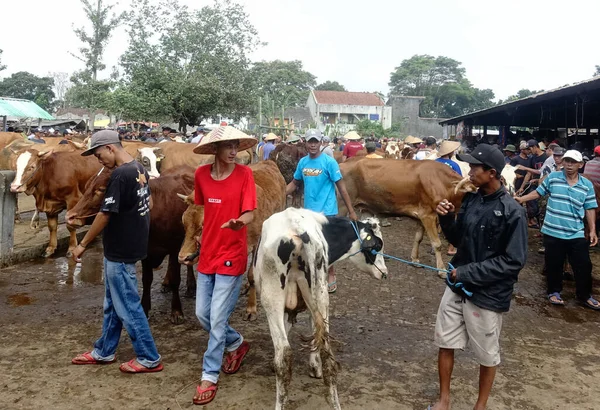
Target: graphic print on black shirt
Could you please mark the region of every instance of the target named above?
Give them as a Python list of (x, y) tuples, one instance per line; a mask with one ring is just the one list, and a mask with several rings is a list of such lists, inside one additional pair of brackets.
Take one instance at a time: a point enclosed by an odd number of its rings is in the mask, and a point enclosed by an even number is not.
[(146, 257), (147, 253), (148, 238), (150, 221), (150, 210), (149, 201), (151, 192), (148, 183), (148, 175), (144, 168), (135, 161), (131, 161), (116, 168), (113, 172), (108, 183), (101, 211), (110, 213), (110, 220), (104, 230), (103, 237), (104, 255), (109, 260), (115, 262), (134, 263)]

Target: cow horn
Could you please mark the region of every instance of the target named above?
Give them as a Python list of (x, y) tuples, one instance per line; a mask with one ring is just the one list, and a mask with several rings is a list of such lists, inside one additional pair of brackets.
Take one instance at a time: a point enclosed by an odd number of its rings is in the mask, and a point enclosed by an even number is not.
[(459, 190), (462, 188), (465, 183), (469, 181), (469, 179), (467, 176), (457, 183), (457, 184), (455, 188), (454, 193), (455, 195), (458, 194)]
[(48, 151), (42, 151), (38, 152), (38, 157), (41, 157), (45, 155)]
[(183, 194), (177, 193), (177, 196), (185, 202), (187, 202), (187, 196)]

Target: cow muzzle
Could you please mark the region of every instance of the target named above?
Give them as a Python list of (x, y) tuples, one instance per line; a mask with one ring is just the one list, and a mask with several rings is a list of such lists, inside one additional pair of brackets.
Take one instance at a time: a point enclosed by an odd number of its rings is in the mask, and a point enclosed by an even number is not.
[(11, 192), (14, 193), (22, 193), (26, 191), (26, 186), (22, 185), (11, 184), (10, 189)]

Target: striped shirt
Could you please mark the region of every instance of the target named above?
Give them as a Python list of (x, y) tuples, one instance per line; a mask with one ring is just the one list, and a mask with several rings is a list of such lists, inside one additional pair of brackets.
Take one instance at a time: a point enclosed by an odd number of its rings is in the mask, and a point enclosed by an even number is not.
[(561, 239), (567, 239), (584, 238), (584, 226), (585, 210), (597, 208), (597, 204), (594, 189), (592, 183), (586, 178), (580, 175), (576, 184), (569, 186), (564, 171), (558, 171), (550, 173), (536, 191), (542, 196), (549, 195), (546, 213), (541, 231), (544, 234)]
[(596, 181), (594, 182), (600, 183), (600, 158), (596, 158), (592, 160), (587, 162), (584, 169), (584, 172), (589, 179), (593, 182)]

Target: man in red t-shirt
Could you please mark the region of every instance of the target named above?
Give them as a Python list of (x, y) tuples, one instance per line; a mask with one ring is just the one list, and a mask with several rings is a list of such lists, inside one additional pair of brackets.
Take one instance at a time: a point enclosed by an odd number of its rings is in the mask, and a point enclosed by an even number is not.
[[(215, 160), (213, 164), (201, 166), (195, 171), (195, 204), (204, 206), (204, 219), (198, 268), (196, 300), (196, 314), (203, 328), (209, 332), (208, 346), (203, 359), (203, 368), (201, 381), (193, 400), (194, 404), (206, 404), (212, 401), (216, 395), (220, 371), (231, 374), (238, 371), (245, 356), (249, 349), (249, 345), (237, 331), (229, 326), (229, 318), (236, 305), (242, 282), (242, 276), (247, 266), (247, 226), (253, 219), (253, 212), (257, 205), (256, 192), (252, 171), (249, 167), (235, 163), (235, 158), (238, 151), (252, 148), (256, 143), (255, 139), (231, 127), (219, 127), (204, 137), (193, 152), (201, 154), (215, 154)], [(227, 351), (224, 361), (222, 355)]]
[(354, 131), (352, 131), (345, 135), (346, 140), (348, 141), (345, 146), (343, 152), (343, 163), (349, 158), (356, 156), (357, 152), (364, 149), (364, 148), (361, 142), (361, 138), (359, 134)]

